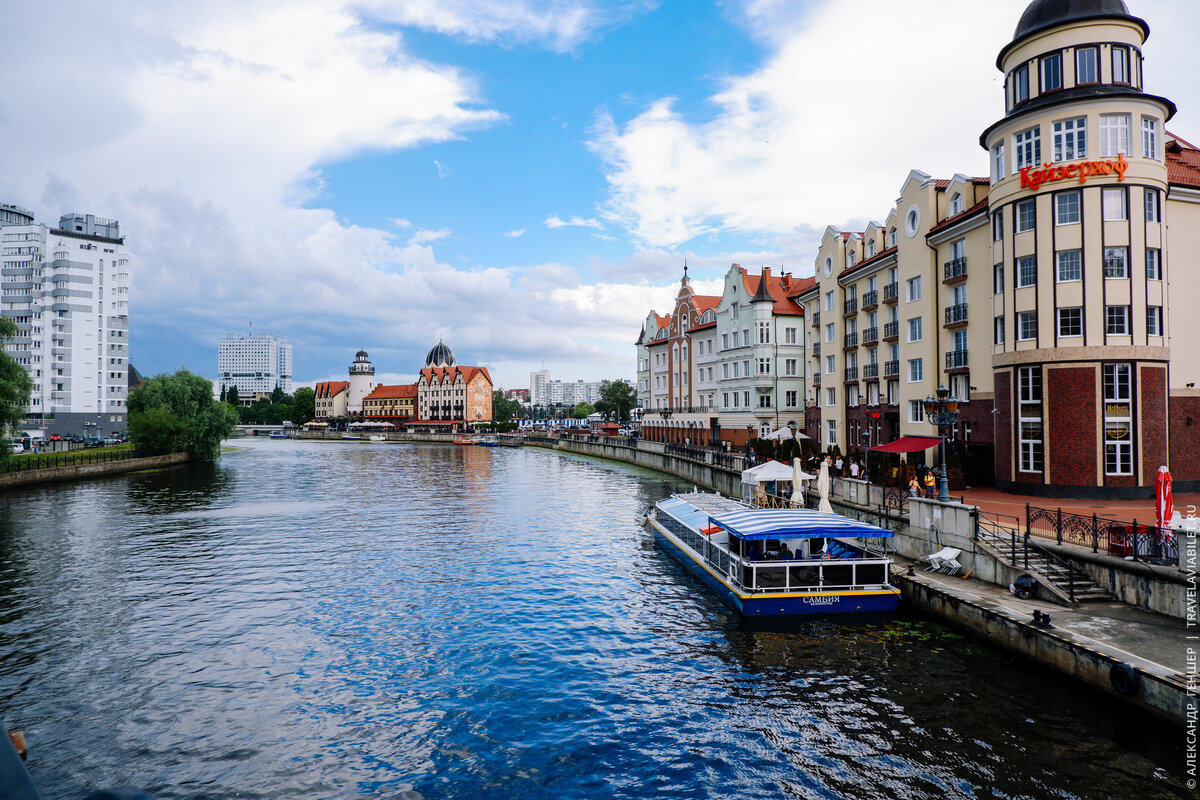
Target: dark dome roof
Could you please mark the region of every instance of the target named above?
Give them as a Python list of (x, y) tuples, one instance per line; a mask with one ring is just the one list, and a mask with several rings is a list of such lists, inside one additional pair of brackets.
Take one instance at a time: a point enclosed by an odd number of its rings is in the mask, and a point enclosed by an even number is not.
[(455, 358), (449, 347), (439, 340), (438, 344), (430, 350), (426, 360), (426, 366), (456, 366)]
[(364, 359), (368, 358), (368, 354), (365, 350), (361, 350), (356, 353), (356, 359)]
[(1124, 17), (1138, 22), (1148, 30), (1144, 21), (1132, 16), (1123, 0), (1035, 0), (1027, 8), (1020, 19), (1014, 34), (1014, 41), (1021, 39), (1033, 33), (1053, 26), (1071, 22), (1097, 18), (1116, 17)]

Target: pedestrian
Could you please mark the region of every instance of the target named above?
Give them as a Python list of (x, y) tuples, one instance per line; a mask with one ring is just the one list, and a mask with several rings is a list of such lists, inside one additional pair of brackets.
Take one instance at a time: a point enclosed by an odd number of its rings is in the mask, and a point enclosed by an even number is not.
[(925, 473), (924, 482), (925, 493), (927, 499), (934, 499), (934, 493), (936, 485), (935, 470), (930, 470)]
[(915, 475), (910, 480), (908, 485), (909, 491), (911, 497), (917, 497), (920, 492), (920, 485)]
[(839, 478), (842, 475), (843, 461), (840, 455), (839, 455), (834, 464), (836, 470), (836, 474)]
[(748, 459), (751, 466), (755, 466), (756, 455), (753, 449), (750, 449), (748, 455)]
[(853, 478), (858, 478), (860, 470), (858, 463), (855, 459), (850, 459), (849, 465), (850, 477)]

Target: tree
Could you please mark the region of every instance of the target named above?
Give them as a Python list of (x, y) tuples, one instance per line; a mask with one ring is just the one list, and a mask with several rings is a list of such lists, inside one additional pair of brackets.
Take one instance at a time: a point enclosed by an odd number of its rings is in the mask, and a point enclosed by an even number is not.
[(293, 397), (293, 411), (291, 420), (295, 425), (300, 426), (315, 419), (315, 392), (312, 388), (300, 387), (295, 390)]
[(224, 400), (231, 405), (236, 406), (240, 406), (240, 396), (236, 385), (230, 386), (225, 395)]
[(493, 419), (498, 422), (506, 422), (523, 414), (523, 408), (519, 401), (505, 398), (502, 391), (497, 390), (493, 392)]
[(595, 413), (595, 408), (585, 402), (581, 402), (576, 404), (569, 414), (572, 419), (586, 419), (590, 414)]
[[(24, 419), (26, 409), (32, 389), (32, 382), (26, 369), (0, 347), (0, 426), (7, 435)], [(10, 318), (0, 318), (0, 342), (14, 336), (18, 331), (16, 324)], [(11, 455), (12, 448), (5, 442), (0, 448), (0, 463), (6, 462)]]
[(270, 397), (270, 402), (273, 404), (282, 404), (287, 396), (281, 387), (278, 384), (273, 390)]
[(128, 400), (130, 437), (136, 448), (161, 452), (187, 452), (202, 459), (213, 460), (219, 455), (221, 441), (231, 435), (237, 423), (238, 415), (234, 409), (213, 399), (211, 382), (183, 368), (172, 374), (163, 374), (146, 379), (141, 386), (130, 392)]
[(603, 380), (600, 385), (600, 398), (596, 404), (595, 409), (603, 415), (606, 421), (613, 420), (620, 422), (627, 422), (630, 418), (630, 412), (637, 404), (636, 394), (633, 387), (624, 381), (618, 380)]

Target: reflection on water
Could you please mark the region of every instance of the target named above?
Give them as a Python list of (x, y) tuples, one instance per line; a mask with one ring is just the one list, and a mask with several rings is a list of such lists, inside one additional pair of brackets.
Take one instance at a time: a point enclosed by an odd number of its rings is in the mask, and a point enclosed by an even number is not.
[(928, 621), (905, 617), (865, 623), (820, 619), (774, 630), (749, 629), (654, 545), (640, 518), (666, 492), (691, 488), (652, 472), (541, 451), (493, 448), (249, 441), (221, 463), (3, 495), (0, 507), (0, 721), (28, 732), (32, 773), (48, 798), (79, 798), (87, 788), (134, 784), (158, 798), (577, 798), (1184, 797), (1173, 733), (1148, 731), (1144, 720), (1116, 718), (1090, 695)]

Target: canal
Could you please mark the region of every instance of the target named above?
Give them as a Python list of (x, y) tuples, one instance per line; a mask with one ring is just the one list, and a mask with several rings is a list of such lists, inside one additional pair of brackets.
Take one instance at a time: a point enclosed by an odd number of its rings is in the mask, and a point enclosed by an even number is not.
[(640, 521), (655, 499), (686, 486), (655, 473), (533, 449), (247, 440), (210, 465), (0, 495), (0, 723), (26, 731), (32, 775), (47, 799), (81, 798), (89, 789), (136, 785), (155, 798), (934, 798), (1182, 798), (1183, 733), (1140, 717), (1125, 717), (1092, 694), (926, 619), (904, 615), (885, 621), (815, 620), (784, 630), (747, 629), (657, 545)]

